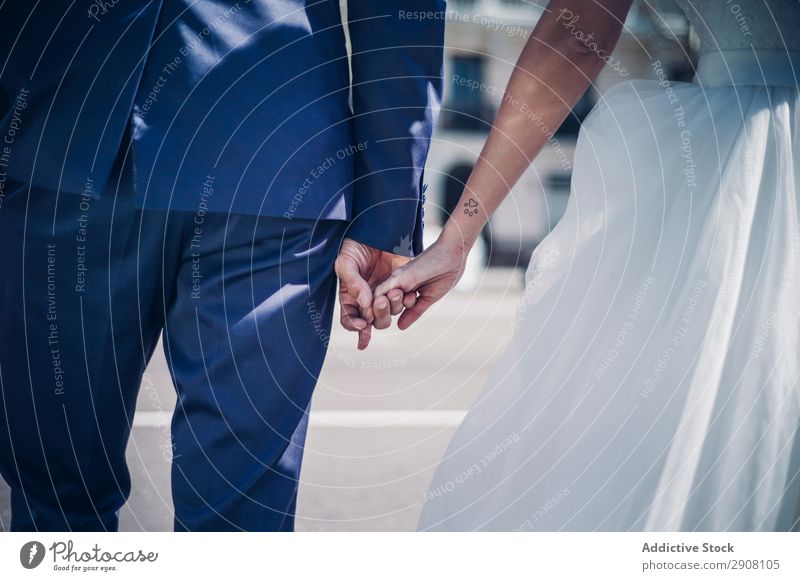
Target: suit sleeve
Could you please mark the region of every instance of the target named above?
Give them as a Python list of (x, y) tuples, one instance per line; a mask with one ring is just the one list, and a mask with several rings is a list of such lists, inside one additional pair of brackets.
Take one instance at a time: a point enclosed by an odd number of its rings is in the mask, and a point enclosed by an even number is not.
[(347, 236), (388, 252), (412, 256), (422, 251), (422, 222), (424, 195), (423, 171), (441, 98), (445, 10), (444, 0), (414, 0), (399, 2), (388, 0), (349, 0), (348, 5), (348, 23), (352, 52), (351, 63), (354, 142), (357, 146), (353, 192), (352, 219)]

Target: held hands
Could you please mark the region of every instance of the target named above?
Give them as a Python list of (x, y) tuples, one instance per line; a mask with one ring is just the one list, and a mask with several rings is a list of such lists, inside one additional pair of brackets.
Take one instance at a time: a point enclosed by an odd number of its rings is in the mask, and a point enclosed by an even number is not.
[(416, 258), (394, 271), (388, 278), (378, 285), (374, 292), (374, 300), (376, 304), (387, 296), (390, 302), (398, 296), (412, 294), (417, 297), (414, 304), (405, 308), (398, 321), (398, 328), (405, 330), (415, 322), (435, 303), (452, 290), (463, 274), (468, 250), (461, 245), (451, 244), (440, 237), (437, 241)]
[(416, 293), (394, 293), (391, 298), (384, 297), (381, 301), (374, 302), (373, 290), (377, 284), (386, 279), (396, 270), (409, 262), (409, 258), (383, 251), (351, 239), (345, 238), (335, 263), (335, 272), (340, 281), (339, 298), (341, 309), (341, 324), (347, 330), (359, 332), (358, 347), (362, 351), (370, 343), (372, 326), (378, 329), (386, 329), (391, 324), (391, 316), (399, 314), (404, 308), (413, 307), (416, 301)]
[(358, 349), (365, 349), (370, 342), (371, 328), (384, 329), (390, 326), (392, 316), (400, 314), (397, 326), (402, 330), (406, 329), (419, 319), (428, 309), (454, 287), (462, 275), (469, 250), (460, 240), (454, 243), (441, 236), (435, 243), (413, 260), (379, 250), (346, 238), (336, 262), (336, 273), (340, 280), (341, 323), (347, 330), (359, 332)]

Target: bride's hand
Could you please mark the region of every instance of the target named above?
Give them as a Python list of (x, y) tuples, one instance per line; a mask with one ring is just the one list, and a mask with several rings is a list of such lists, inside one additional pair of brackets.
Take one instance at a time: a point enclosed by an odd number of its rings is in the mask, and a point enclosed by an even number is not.
[(406, 329), (420, 318), (424, 312), (451, 290), (462, 276), (469, 249), (460, 241), (451, 241), (441, 235), (437, 241), (416, 258), (393, 272), (391, 276), (377, 286), (374, 292), (374, 301), (385, 295), (391, 301), (401, 300), (408, 293), (417, 292), (418, 296), (414, 304), (404, 310), (398, 321), (398, 326), (401, 330)]

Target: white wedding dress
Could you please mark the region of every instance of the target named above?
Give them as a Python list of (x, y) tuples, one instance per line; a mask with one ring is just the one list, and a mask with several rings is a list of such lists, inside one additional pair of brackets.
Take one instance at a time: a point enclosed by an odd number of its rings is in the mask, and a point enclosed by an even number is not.
[(629, 81), (611, 89), (584, 122), (576, 149), (572, 190), (565, 217), (535, 251), (525, 277), (527, 285), (511, 345), (454, 437), (428, 491), (420, 522), (420, 530), (617, 531), (766, 531), (799, 529), (800, 471), (800, 109), (800, 6), (797, 1), (736, 0), (751, 33), (745, 34), (729, 3), (719, 0), (679, 1), (702, 40), (696, 81), (663, 86), (656, 81)]

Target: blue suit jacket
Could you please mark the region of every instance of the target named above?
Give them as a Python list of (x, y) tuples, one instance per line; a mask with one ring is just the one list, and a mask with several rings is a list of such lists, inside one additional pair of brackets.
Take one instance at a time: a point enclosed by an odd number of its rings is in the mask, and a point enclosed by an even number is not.
[(377, 248), (408, 254), (421, 250), (422, 174), (441, 93), (444, 0), (350, 0), (347, 13), (352, 55), (349, 69), (339, 0), (52, 0), (36, 4), (23, 0), (8, 0), (0, 10), (0, 140), (0, 180), (14, 180), (60, 191), (101, 195), (126, 130), (131, 130), (137, 200), (143, 208), (228, 212), (299, 218), (352, 220), (349, 235)]

